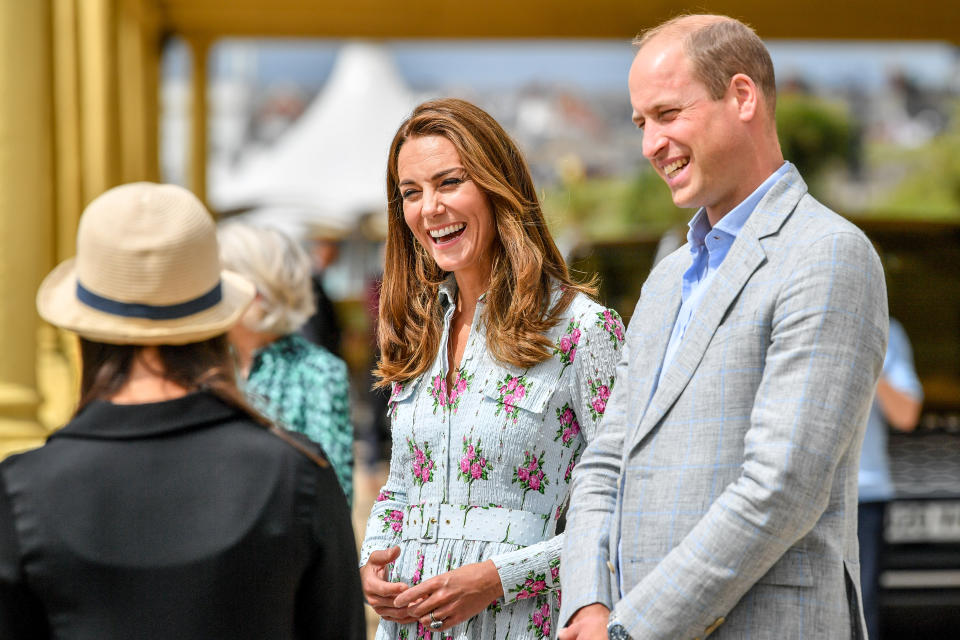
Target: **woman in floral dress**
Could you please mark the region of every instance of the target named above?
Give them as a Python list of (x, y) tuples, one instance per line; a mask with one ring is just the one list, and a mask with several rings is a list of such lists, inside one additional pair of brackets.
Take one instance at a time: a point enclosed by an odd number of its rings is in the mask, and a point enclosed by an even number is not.
[(527, 166), (512, 140), (488, 114), (465, 101), (446, 99), (420, 104), (395, 135), (388, 161), (389, 227), (379, 329), (382, 357), (377, 374), (393, 390), (389, 405), (394, 443), (389, 477), (370, 515), (360, 561), (365, 596), (381, 617), (378, 640), (553, 638), (561, 595), (558, 577), (562, 540), (555, 528), (566, 506), (573, 467), (598, 426), (614, 381), (614, 370), (624, 335), (619, 316), (589, 299), (594, 287), (574, 282), (548, 232)]

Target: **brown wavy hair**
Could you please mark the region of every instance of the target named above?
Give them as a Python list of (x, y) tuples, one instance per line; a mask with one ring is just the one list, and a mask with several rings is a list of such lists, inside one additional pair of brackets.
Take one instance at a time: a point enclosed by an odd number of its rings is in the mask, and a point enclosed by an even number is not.
[[(558, 322), (578, 291), (592, 297), (596, 294), (595, 278), (585, 283), (574, 281), (549, 232), (527, 164), (513, 140), (491, 116), (477, 106), (463, 100), (448, 98), (423, 102), (400, 126), (390, 146), (386, 178), (389, 214), (384, 276), (380, 298), (378, 336), (381, 356), (374, 374), (379, 378), (376, 387), (416, 377), (428, 369), (438, 351), (443, 326), (438, 287), (448, 276), (417, 241), (405, 222), (398, 173), (398, 155), (404, 143), (412, 137), (442, 136), (453, 144), (468, 175), (489, 200), (496, 231), (492, 252), (491, 278), (483, 309), (488, 349), (496, 360), (524, 369), (550, 358), (553, 345), (545, 333)], [(550, 307), (552, 294), (558, 285), (562, 291), (556, 303)]]

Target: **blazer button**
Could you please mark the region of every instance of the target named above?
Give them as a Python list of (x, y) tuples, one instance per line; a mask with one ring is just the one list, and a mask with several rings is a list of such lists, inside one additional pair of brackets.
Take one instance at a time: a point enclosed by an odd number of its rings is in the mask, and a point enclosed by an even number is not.
[(610, 572), (615, 575), (615, 568), (611, 561), (607, 560), (606, 565)]
[(712, 624), (705, 629), (704, 634), (705, 638), (713, 632), (720, 626), (725, 622), (725, 617), (721, 616), (716, 619)]

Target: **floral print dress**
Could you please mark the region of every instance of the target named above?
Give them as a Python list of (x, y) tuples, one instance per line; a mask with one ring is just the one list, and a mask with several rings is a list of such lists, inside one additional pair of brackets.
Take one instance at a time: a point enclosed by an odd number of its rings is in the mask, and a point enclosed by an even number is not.
[(555, 347), (553, 357), (525, 370), (497, 362), (488, 354), (482, 321), (483, 297), (478, 303), (465, 352), (452, 385), (447, 386), (447, 343), (457, 287), (451, 276), (441, 287), (444, 327), (439, 353), (427, 374), (394, 386), (389, 404), (394, 445), (388, 480), (370, 514), (359, 564), (365, 565), (371, 552), (399, 545), (402, 553), (389, 568), (389, 580), (415, 585), (426, 579), (467, 564), (491, 559), (498, 568), (504, 594), (476, 617), (440, 633), (416, 623), (403, 625), (381, 620), (377, 640), (554, 638), (560, 602), (559, 568), (563, 534), (555, 535), (557, 522), (567, 506), (572, 470), (600, 421), (614, 382), (614, 370), (625, 335), (619, 315), (579, 294), (548, 334)]

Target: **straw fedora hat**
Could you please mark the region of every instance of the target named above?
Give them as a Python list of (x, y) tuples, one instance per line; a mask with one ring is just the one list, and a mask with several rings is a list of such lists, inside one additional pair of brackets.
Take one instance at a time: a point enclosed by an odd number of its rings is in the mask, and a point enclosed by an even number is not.
[(236, 323), (256, 294), (254, 285), (238, 274), (221, 269), (214, 221), (202, 203), (192, 193), (178, 186), (144, 183), (127, 184), (109, 190), (87, 205), (78, 225), (76, 257), (59, 264), (43, 281), (37, 295), (37, 308), (43, 320), (94, 341), (116, 344), (183, 344), (200, 341), (225, 332)]

